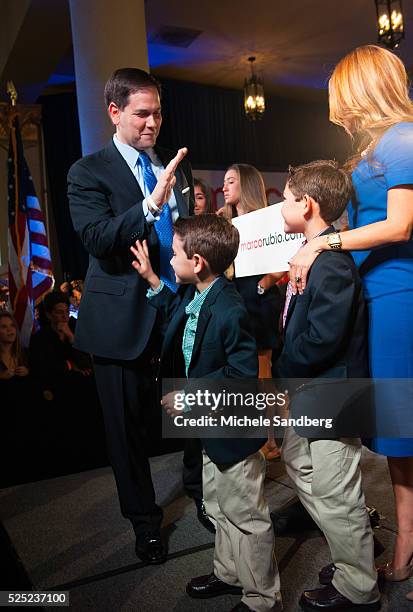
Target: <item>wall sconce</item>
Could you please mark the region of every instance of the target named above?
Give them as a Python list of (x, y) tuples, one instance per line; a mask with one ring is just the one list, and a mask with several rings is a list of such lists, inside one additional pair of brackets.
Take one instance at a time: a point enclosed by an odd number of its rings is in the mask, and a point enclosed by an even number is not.
[(386, 46), (391, 49), (397, 48), (404, 36), (404, 21), (401, 0), (375, 0), (377, 17), (377, 22), (378, 42)]
[(244, 107), (246, 116), (252, 120), (262, 118), (265, 108), (265, 101), (263, 83), (261, 79), (255, 74), (253, 64), (256, 58), (254, 57), (249, 57), (248, 60), (250, 62), (251, 72), (251, 76), (245, 80), (244, 87)]

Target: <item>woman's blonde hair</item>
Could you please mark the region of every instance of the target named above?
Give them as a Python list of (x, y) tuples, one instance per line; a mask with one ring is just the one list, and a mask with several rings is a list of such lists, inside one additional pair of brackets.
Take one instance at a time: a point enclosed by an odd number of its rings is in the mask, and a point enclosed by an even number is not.
[[(240, 186), (240, 204), (243, 214), (262, 208), (267, 206), (267, 201), (265, 187), (261, 173), (253, 166), (246, 164), (232, 164), (227, 170), (235, 170), (238, 174)], [(237, 214), (234, 206), (228, 204), (224, 204), (224, 216), (230, 219)]]
[(357, 48), (344, 57), (336, 66), (329, 81), (329, 91), (330, 121), (343, 127), (352, 135), (370, 131), (374, 131), (373, 146), (386, 129), (397, 123), (404, 121), (413, 121), (413, 103), (409, 97), (409, 85), (408, 78), (404, 64), (395, 54), (390, 51), (375, 45), (367, 45)]

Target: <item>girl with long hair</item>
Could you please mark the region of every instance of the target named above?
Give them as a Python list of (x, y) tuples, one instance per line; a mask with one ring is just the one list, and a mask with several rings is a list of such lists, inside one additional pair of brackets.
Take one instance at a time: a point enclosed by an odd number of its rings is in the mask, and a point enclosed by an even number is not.
[(210, 186), (202, 179), (194, 177), (193, 184), (194, 182), (194, 196), (195, 200), (194, 207), (194, 214), (196, 215), (213, 213), (212, 195)]
[(12, 315), (7, 312), (0, 312), (0, 380), (7, 380), (16, 376), (21, 377), (27, 376), (29, 371), (26, 365), (26, 361), (21, 347), (17, 329), (17, 325)]

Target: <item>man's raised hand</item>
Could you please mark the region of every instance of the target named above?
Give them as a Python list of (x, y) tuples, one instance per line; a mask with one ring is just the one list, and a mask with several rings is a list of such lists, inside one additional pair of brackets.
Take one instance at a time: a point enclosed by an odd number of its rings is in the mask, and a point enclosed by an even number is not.
[(167, 165), (160, 175), (156, 186), (151, 195), (152, 200), (160, 209), (163, 204), (169, 200), (173, 188), (176, 182), (175, 172), (178, 165), (186, 155), (189, 150), (185, 147), (180, 149), (179, 149), (175, 157)]

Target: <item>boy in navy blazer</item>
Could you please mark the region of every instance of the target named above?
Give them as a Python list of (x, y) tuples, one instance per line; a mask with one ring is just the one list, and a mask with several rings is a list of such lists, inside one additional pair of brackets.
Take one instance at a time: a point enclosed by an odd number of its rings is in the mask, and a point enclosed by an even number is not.
[[(182, 286), (175, 296), (153, 271), (146, 243), (136, 242), (134, 267), (149, 284), (148, 297), (152, 305), (163, 312), (169, 321), (161, 354), (161, 375), (165, 377), (257, 379), (258, 373), (258, 361), (256, 344), (249, 327), (248, 315), (243, 302), (233, 285), (222, 275), (236, 257), (239, 244), (238, 230), (227, 221), (215, 215), (204, 215), (178, 220), (174, 223), (173, 255), (171, 262), (178, 283)], [(203, 439), (203, 486), (206, 512), (216, 528), (214, 560), (214, 569), (211, 574), (194, 578), (187, 585), (187, 593), (194, 598), (207, 598), (225, 594), (241, 594), (242, 599), (233, 610), (264, 612), (277, 609), (280, 604), (279, 577), (274, 555), (274, 536), (267, 503), (264, 498), (265, 458), (260, 451), (263, 439)], [(167, 412), (173, 412), (174, 393), (162, 397), (162, 403)]]
[[(323, 234), (330, 249), (323, 251), (315, 261), (308, 275), (307, 285), (301, 294), (293, 295), (289, 284), (283, 316), (284, 348), (276, 364), (274, 374), (283, 379), (312, 378), (312, 384), (303, 387), (292, 397), (290, 407), (294, 418), (306, 416), (308, 409), (324, 417), (334, 415), (338, 404), (340, 383), (333, 387), (322, 379), (364, 378), (368, 376), (366, 311), (360, 277), (351, 255), (341, 250), (332, 222), (339, 218), (353, 193), (350, 176), (333, 161), (316, 161), (290, 170), (284, 193), (283, 215), (286, 233), (303, 232), (307, 241)], [(306, 610), (376, 610), (380, 607), (373, 553), (373, 536), (365, 505), (360, 473), (361, 441), (359, 437), (346, 437), (338, 425), (321, 433), (312, 428), (306, 437), (300, 437), (292, 427), (286, 428), (282, 451), (282, 457), (302, 503), (323, 532), (329, 545), (333, 563), (330, 569), (331, 583), (323, 588), (304, 591), (299, 604)], [(299, 286), (301, 278), (294, 279)]]

